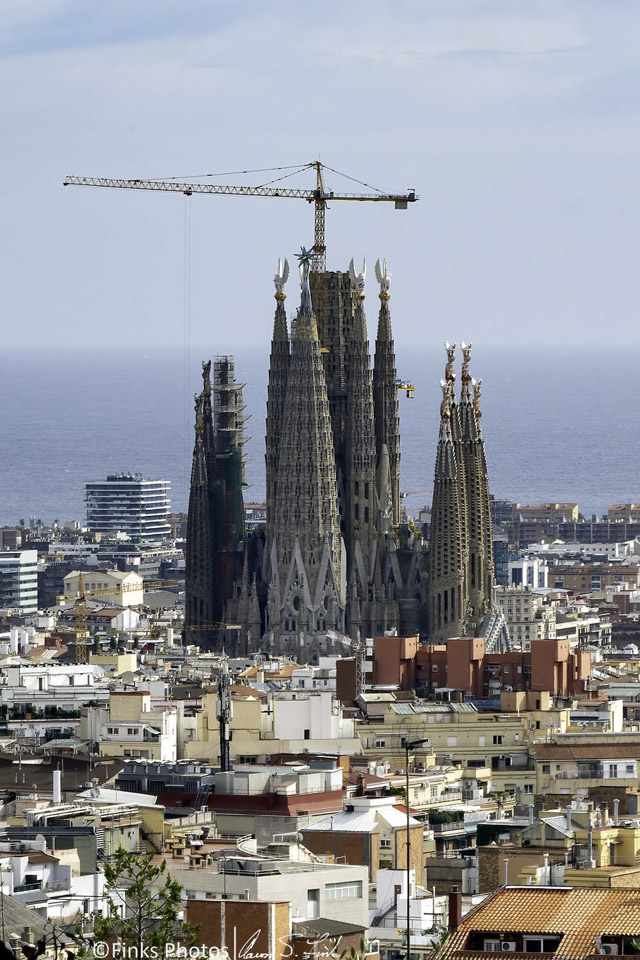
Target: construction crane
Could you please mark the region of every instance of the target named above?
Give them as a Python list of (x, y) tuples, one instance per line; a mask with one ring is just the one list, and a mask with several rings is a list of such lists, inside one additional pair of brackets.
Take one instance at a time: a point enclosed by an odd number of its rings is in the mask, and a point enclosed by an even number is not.
[(366, 672), (365, 668), (366, 654), (366, 642), (362, 640), (355, 640), (343, 635), (332, 632), (328, 635), (337, 642), (353, 650), (356, 670), (356, 697), (363, 695), (366, 689)]
[(406, 397), (410, 399), (414, 399), (414, 394), (415, 388), (413, 384), (409, 382), (397, 379), (395, 383), (396, 389), (399, 391), (405, 391)]
[[(73, 611), (75, 619), (76, 647), (76, 662), (79, 664), (87, 662), (88, 633), (87, 624), (87, 611), (86, 600), (102, 597), (114, 596), (120, 592), (142, 591), (147, 592), (154, 590), (167, 589), (178, 587), (178, 582), (173, 580), (145, 581), (141, 584), (124, 584), (110, 588), (100, 588), (85, 590), (83, 575), (81, 571), (78, 576), (78, 584)], [(61, 596), (57, 599), (64, 602), (69, 597)]]
[[(340, 172), (316, 160), (297, 167), (292, 166), (243, 171), (237, 173), (254, 173), (287, 170), (292, 171), (262, 185), (254, 186), (225, 185), (212, 183), (182, 182), (174, 178), (159, 179), (122, 179), (68, 175), (63, 185), (72, 185), (180, 193), (189, 196), (196, 194), (207, 194), (301, 199), (314, 204), (314, 257), (312, 268), (316, 273), (326, 271), (325, 219), (328, 201), (391, 202), (396, 209), (407, 209), (408, 204), (419, 200), (414, 188), (409, 188), (403, 193), (387, 193)], [(323, 170), (337, 174), (375, 191), (371, 193), (351, 193), (330, 191), (325, 188)], [(294, 188), (268, 185), (291, 177), (305, 170), (314, 170), (316, 175), (315, 187), (305, 188)]]

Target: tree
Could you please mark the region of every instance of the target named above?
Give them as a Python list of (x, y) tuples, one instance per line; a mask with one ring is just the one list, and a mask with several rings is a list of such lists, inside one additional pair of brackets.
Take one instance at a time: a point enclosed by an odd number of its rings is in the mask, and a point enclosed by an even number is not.
[(97, 916), (94, 921), (94, 942), (111, 942), (117, 939), (123, 946), (138, 948), (132, 955), (144, 957), (143, 947), (163, 948), (168, 942), (179, 942), (187, 947), (195, 945), (198, 928), (179, 919), (182, 903), (182, 886), (166, 873), (166, 861), (155, 863), (153, 854), (141, 854), (127, 851), (120, 846), (116, 851), (110, 862), (104, 865), (105, 893), (108, 899), (107, 916)]

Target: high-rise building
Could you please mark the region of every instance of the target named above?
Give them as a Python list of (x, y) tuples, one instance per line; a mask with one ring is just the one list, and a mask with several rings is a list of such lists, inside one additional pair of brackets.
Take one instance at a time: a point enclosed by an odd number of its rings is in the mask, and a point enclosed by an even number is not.
[(36, 612), (38, 607), (38, 578), (37, 563), (38, 555), (36, 550), (0, 551), (0, 610), (11, 610), (24, 614)]
[(119, 532), (125, 533), (135, 541), (143, 542), (150, 541), (155, 542), (169, 539), (171, 532), (169, 517), (171, 506), (169, 497), (170, 481), (145, 479), (139, 474), (112, 474), (105, 479), (86, 483), (85, 497), (88, 529), (106, 536), (114, 536)]

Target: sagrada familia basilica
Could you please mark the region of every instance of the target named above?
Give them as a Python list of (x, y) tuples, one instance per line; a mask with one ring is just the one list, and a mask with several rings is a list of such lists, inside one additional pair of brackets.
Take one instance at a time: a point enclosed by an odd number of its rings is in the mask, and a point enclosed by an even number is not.
[(469, 375), (471, 346), (463, 344), (460, 389), (456, 390), (455, 346), (447, 344), (429, 540), (425, 543), (418, 528), (401, 520), (398, 385), (390, 309), (390, 278), (385, 261), (375, 264), (380, 303), (372, 369), (365, 308), (365, 268), (358, 274), (352, 261), (348, 272), (315, 272), (312, 252), (299, 253), (300, 304), (289, 328), (285, 306), (289, 263), (280, 261), (274, 281), (276, 302), (270, 360), (266, 424), (266, 525), (248, 529), (244, 519), (244, 407), (242, 386), (236, 382), (233, 357), (223, 356), (203, 365), (203, 391), (195, 399), (195, 436), (188, 519), (185, 638), (209, 650), (225, 649), (237, 655), (261, 651), (313, 662), (323, 653), (344, 654), (361, 640), (391, 631), (441, 644), (451, 637), (484, 635), (489, 651), (509, 644), (503, 619), (493, 607), (493, 545), (486, 460), (481, 428), (480, 385)]

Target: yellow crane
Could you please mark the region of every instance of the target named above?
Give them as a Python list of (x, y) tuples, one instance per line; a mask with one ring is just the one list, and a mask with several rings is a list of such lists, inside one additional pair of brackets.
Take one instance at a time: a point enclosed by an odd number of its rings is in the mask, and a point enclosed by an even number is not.
[[(72, 185), (180, 193), (185, 195), (204, 194), (302, 199), (314, 205), (314, 258), (312, 270), (323, 272), (326, 268), (325, 220), (328, 201), (391, 202), (396, 209), (407, 209), (408, 204), (419, 200), (414, 188), (409, 188), (403, 193), (388, 193), (340, 172), (316, 160), (297, 167), (290, 166), (237, 172), (247, 174), (286, 170), (292, 171), (265, 184), (254, 186), (228, 185), (213, 183), (183, 182), (173, 178), (159, 179), (122, 179), (68, 175), (64, 181), (64, 185)], [(366, 193), (336, 192), (325, 188), (323, 171), (328, 171), (353, 181), (376, 192)], [(314, 170), (316, 177), (315, 187), (295, 188), (269, 185), (291, 177), (306, 170)]]
[[(173, 580), (145, 581), (141, 584), (137, 583), (131, 584), (124, 584), (110, 588), (98, 588), (85, 590), (83, 573), (78, 574), (78, 584), (73, 611), (75, 622), (76, 644), (76, 663), (87, 663), (88, 630), (87, 625), (87, 611), (86, 600), (95, 598), (113, 596), (120, 592), (142, 591), (147, 592), (154, 590), (167, 589), (178, 587), (178, 582)], [(70, 598), (61, 596), (58, 601), (63, 601)]]

